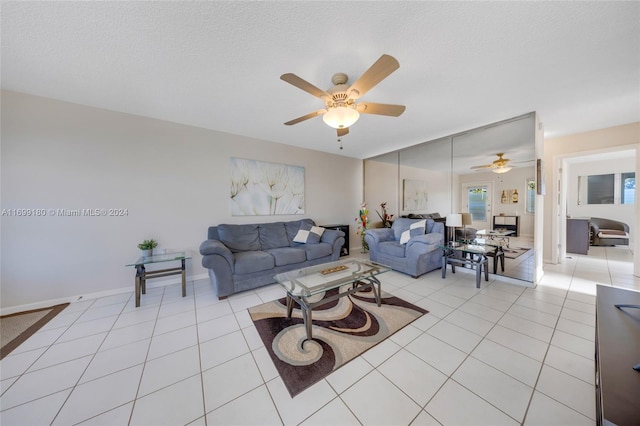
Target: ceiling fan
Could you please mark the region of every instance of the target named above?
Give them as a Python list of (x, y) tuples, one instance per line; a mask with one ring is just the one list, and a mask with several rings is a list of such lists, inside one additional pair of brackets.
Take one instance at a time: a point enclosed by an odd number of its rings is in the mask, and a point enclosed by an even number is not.
[(497, 153), (498, 159), (492, 162), (492, 164), (476, 166), (470, 168), (473, 170), (484, 169), (491, 169), (495, 173), (506, 173), (513, 168), (507, 165), (511, 160), (507, 158), (503, 158), (504, 153)]
[(326, 91), (322, 90), (303, 79), (292, 73), (283, 74), (280, 79), (323, 100), (326, 107), (284, 123), (286, 125), (293, 125), (323, 114), (323, 121), (329, 126), (337, 129), (337, 134), (339, 138), (349, 133), (349, 127), (357, 121), (360, 113), (391, 116), (398, 117), (404, 112), (406, 107), (402, 105), (385, 104), (368, 102), (355, 102), (372, 88), (400, 67), (398, 61), (390, 55), (384, 54), (352, 84), (348, 85), (348, 76), (344, 73), (334, 74), (331, 80), (334, 86)]

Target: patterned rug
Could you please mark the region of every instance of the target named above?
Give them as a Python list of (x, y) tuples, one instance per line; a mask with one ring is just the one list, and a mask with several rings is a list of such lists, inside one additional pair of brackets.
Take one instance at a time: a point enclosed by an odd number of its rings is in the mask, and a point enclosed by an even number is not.
[(0, 360), (6, 356), (52, 319), (65, 308), (70, 304), (66, 303), (48, 308), (45, 308), (23, 312), (7, 315), (0, 317)]
[[(249, 312), (262, 340), (289, 392), (293, 397), (318, 381), (428, 312), (423, 309), (382, 291), (381, 306), (377, 306), (372, 291), (368, 289), (336, 300), (314, 309), (312, 313), (313, 325), (312, 333), (313, 340), (304, 342), (306, 335), (300, 309), (295, 307), (291, 319), (286, 318), (286, 298), (280, 299), (250, 308)], [(314, 296), (310, 301), (314, 301), (336, 293), (338, 289)]]

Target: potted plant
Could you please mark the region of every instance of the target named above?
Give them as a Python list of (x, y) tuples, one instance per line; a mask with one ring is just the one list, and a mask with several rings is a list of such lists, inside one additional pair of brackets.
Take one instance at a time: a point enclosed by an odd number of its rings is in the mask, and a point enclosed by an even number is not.
[(152, 256), (152, 252), (153, 248), (157, 247), (157, 242), (153, 239), (149, 239), (147, 240), (142, 241), (144, 242), (138, 244), (138, 248), (142, 251), (142, 256), (144, 257), (148, 257)]

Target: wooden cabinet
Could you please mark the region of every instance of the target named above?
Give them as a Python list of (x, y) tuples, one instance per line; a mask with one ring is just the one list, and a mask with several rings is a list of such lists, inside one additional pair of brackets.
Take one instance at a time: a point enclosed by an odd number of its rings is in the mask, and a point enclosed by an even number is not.
[(520, 233), (520, 216), (497, 215), (493, 217), (493, 230), (504, 229), (516, 232), (512, 236), (518, 237)]
[(588, 254), (590, 237), (590, 233), (589, 218), (568, 218), (566, 228), (566, 253), (584, 254)]
[[(596, 312), (595, 354), (596, 376), (596, 419), (598, 425), (640, 425), (640, 372), (633, 369), (635, 365), (640, 364), (640, 308), (640, 293), (608, 286), (597, 285)], [(617, 308), (616, 304), (633, 305)]]
[(341, 250), (340, 255), (340, 256), (344, 256), (349, 255), (349, 225), (322, 225), (322, 227), (328, 229), (332, 229), (341, 231), (345, 233), (345, 242)]

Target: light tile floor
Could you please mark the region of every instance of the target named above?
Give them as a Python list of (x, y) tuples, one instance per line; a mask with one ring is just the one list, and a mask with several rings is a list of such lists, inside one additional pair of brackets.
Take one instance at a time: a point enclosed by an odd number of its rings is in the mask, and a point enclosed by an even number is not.
[(5, 425), (139, 424), (144, 425), (318, 424), (411, 425), (547, 425), (594, 425), (594, 332), (596, 283), (640, 290), (640, 279), (632, 277), (631, 252), (626, 248), (591, 248), (589, 256), (573, 255), (565, 264), (546, 265), (544, 281), (534, 289), (496, 281), (482, 282), (482, 289), (475, 289), (474, 276), (463, 271), (442, 279), (439, 269), (416, 279), (394, 272), (383, 275), (383, 289), (431, 311), (423, 317), (297, 396), (291, 399), (248, 316), (247, 308), (284, 295), (275, 285), (217, 300), (207, 280), (189, 283), (187, 297), (182, 299), (178, 284), (150, 289), (142, 298), (142, 306), (135, 309), (133, 292), (74, 303), (1, 362), (0, 424)]

